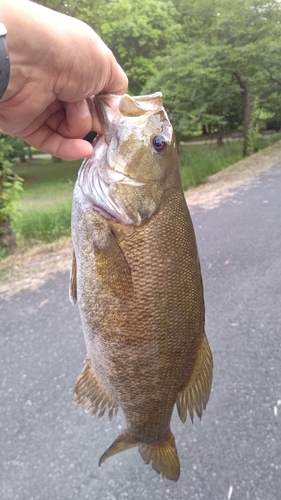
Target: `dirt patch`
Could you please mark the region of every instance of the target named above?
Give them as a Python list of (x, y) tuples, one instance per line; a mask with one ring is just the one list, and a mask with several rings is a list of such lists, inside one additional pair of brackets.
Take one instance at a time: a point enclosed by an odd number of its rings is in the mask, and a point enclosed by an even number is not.
[(12, 255), (0, 262), (0, 298), (7, 298), (24, 289), (34, 289), (44, 284), (49, 278), (53, 274), (70, 270), (72, 259), (72, 243), (70, 238), (63, 238), (51, 244), (41, 244), (29, 249), (18, 250)]
[[(13, 295), (19, 291), (28, 288), (37, 288), (46, 282), (51, 275), (60, 271), (63, 272), (70, 270), (72, 257), (72, 244), (70, 238), (65, 238), (51, 244), (42, 244), (30, 249), (17, 251), (15, 254), (5, 259), (0, 262), (0, 297), (8, 297)], [(222, 171), (210, 177), (206, 183), (196, 188), (188, 190), (185, 194), (187, 202), (190, 208), (198, 206), (208, 209), (212, 209), (219, 205), (226, 197), (233, 196), (237, 188), (249, 185), (258, 174), (271, 168), (277, 161), (281, 160), (281, 140), (265, 150), (259, 152), (246, 159), (242, 160)]]

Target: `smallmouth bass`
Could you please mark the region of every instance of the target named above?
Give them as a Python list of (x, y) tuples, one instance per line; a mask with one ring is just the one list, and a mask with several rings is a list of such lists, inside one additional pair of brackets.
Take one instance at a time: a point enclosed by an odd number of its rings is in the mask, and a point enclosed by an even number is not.
[(126, 421), (126, 428), (100, 458), (99, 464), (118, 452), (137, 446), (143, 460), (168, 479), (177, 481), (180, 474), (180, 465), (170, 423), (175, 403), (181, 420), (185, 422), (188, 412), (193, 421), (195, 411), (200, 418), (210, 395), (213, 367), (212, 356), (204, 329), (204, 304), (201, 274), (194, 231), (181, 184), (176, 145), (171, 125), (163, 106), (162, 93), (147, 96), (135, 97), (104, 94), (97, 96), (98, 109), (103, 122), (104, 134), (95, 139), (93, 155), (84, 161), (80, 169), (74, 192), (72, 214), (73, 262), (70, 284), (70, 296), (73, 303), (78, 302), (87, 349), (85, 366), (75, 385), (75, 402), (100, 417), (107, 411), (111, 419), (119, 406), (123, 409)]

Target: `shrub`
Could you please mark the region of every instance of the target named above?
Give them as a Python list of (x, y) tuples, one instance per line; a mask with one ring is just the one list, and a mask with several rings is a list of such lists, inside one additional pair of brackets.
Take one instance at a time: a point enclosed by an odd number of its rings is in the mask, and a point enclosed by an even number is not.
[(0, 141), (0, 257), (13, 251), (16, 246), (16, 240), (11, 225), (16, 219), (18, 215), (18, 208), (19, 194), (22, 189), (23, 179), (13, 172), (11, 168), (12, 163), (8, 159), (10, 151), (10, 147), (3, 138)]

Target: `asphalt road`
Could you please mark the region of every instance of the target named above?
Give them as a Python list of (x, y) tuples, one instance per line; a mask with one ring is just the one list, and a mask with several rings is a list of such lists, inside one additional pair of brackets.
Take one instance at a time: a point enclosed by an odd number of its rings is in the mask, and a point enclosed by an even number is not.
[(85, 348), (78, 312), (68, 301), (68, 274), (57, 274), (36, 291), (26, 290), (0, 302), (0, 352), (1, 366), (0, 389), (0, 500), (86, 500), (145, 500), (187, 499), (222, 500), (277, 500), (281, 498), (281, 215), (281, 162), (267, 172), (258, 176), (248, 188), (239, 188), (233, 197), (225, 199), (220, 206), (211, 210), (196, 208), (192, 210), (202, 264), (207, 314), (207, 331), (214, 356), (215, 370), (212, 394), (207, 410), (201, 422), (182, 424), (175, 413), (172, 424), (182, 468), (180, 480), (176, 484), (162, 478), (143, 462), (136, 449), (112, 457), (99, 469), (97, 459), (118, 434), (123, 423), (121, 411), (111, 423), (106, 417), (98, 419), (85, 414), (83, 409), (72, 404), (72, 389), (83, 364)]

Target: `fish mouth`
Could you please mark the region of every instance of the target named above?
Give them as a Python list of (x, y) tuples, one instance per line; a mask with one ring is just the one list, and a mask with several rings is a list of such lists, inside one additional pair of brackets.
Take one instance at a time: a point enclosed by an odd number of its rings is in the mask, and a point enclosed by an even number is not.
[(107, 144), (110, 142), (111, 137), (113, 137), (120, 120), (123, 117), (139, 117), (148, 113), (158, 112), (161, 109), (163, 109), (163, 97), (161, 92), (157, 92), (151, 95), (130, 97), (128, 94), (120, 95), (101, 93), (96, 95), (95, 98), (96, 108), (102, 124)]

